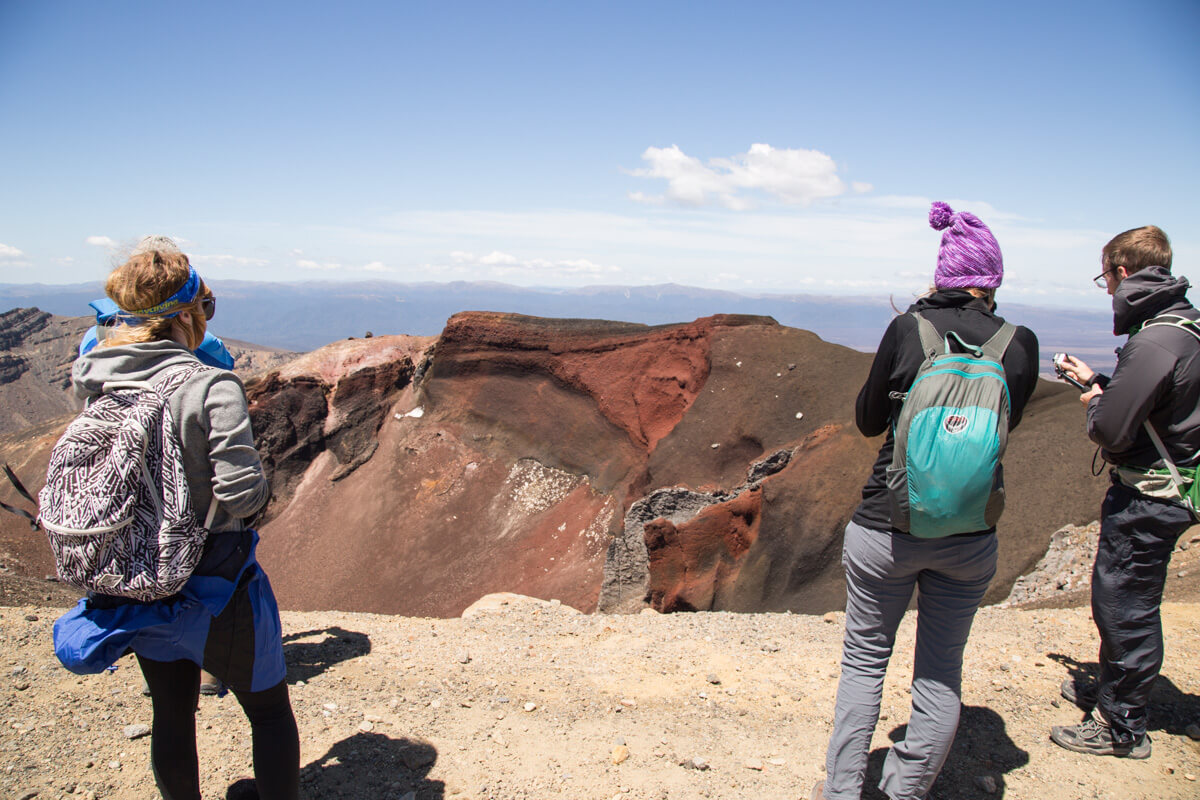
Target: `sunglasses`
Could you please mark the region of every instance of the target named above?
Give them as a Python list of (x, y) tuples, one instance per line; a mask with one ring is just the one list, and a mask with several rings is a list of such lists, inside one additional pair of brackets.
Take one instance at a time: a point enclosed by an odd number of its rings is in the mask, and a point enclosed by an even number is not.
[(214, 296), (210, 296), (201, 299), (201, 307), (206, 320), (211, 320), (215, 314), (216, 301)]

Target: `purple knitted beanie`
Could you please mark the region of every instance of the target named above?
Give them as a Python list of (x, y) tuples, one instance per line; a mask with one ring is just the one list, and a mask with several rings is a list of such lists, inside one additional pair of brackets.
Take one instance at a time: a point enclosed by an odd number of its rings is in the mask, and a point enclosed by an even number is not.
[(944, 230), (939, 250), (934, 282), (936, 288), (995, 288), (1001, 285), (1003, 275), (1003, 262), (1000, 248), (990, 229), (974, 215), (968, 212), (954, 212), (948, 204), (934, 201), (929, 214), (930, 225), (936, 230)]

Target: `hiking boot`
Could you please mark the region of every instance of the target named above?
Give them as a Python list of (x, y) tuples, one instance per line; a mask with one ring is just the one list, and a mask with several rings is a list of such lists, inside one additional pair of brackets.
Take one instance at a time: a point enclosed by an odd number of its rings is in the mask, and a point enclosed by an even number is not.
[(199, 694), (209, 696), (223, 696), (227, 690), (224, 683), (218, 678), (206, 672), (202, 672), (201, 678), (202, 678), (199, 688)]
[(1094, 755), (1108, 755), (1138, 759), (1150, 758), (1151, 752), (1151, 743), (1148, 735), (1144, 735), (1138, 742), (1128, 745), (1123, 745), (1115, 742), (1109, 727), (1089, 717), (1085, 722), (1074, 726), (1055, 726), (1051, 728), (1050, 738), (1061, 747), (1076, 752)]
[(1096, 706), (1098, 699), (1098, 685), (1095, 681), (1085, 677), (1069, 677), (1062, 682), (1060, 689), (1061, 696), (1084, 711), (1090, 711)]

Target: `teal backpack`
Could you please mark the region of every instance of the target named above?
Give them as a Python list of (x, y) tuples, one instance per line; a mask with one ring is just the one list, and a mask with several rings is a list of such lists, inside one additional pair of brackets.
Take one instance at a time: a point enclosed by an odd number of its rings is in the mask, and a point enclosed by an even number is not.
[(894, 456), (886, 475), (893, 527), (919, 537), (932, 538), (984, 530), (996, 525), (1005, 505), (1001, 460), (1007, 444), (1010, 398), (1002, 358), (1017, 329), (1007, 321), (982, 347), (966, 343), (952, 330), (943, 339), (925, 317), (914, 311), (925, 358), (908, 392), (889, 395), (904, 402), (894, 429)]

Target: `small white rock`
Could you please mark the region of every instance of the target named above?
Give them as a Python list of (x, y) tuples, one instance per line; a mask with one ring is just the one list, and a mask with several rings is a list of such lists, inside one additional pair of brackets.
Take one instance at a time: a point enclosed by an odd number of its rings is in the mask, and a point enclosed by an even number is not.
[(143, 724), (132, 724), (127, 726), (123, 730), (123, 734), (126, 738), (131, 740), (141, 738), (147, 736), (151, 733), (151, 729), (149, 725)]

